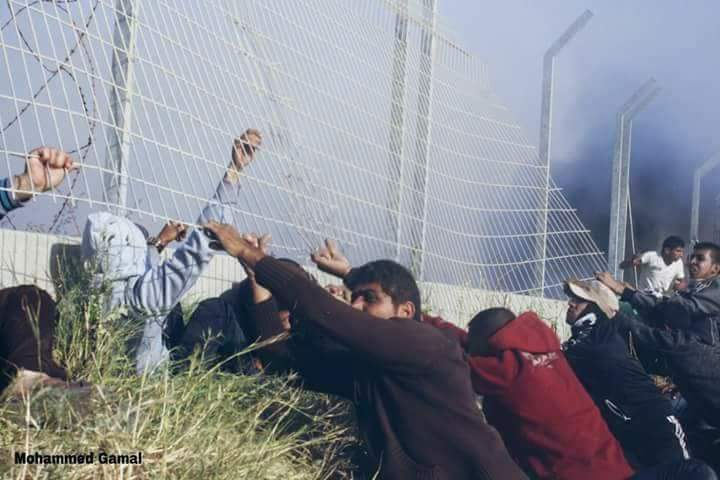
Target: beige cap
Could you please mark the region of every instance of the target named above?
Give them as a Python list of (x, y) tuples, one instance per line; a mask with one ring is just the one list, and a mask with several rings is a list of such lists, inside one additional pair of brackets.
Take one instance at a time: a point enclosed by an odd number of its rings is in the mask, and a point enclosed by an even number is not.
[(605, 285), (598, 280), (584, 281), (571, 279), (565, 282), (566, 291), (584, 300), (597, 304), (600, 309), (611, 319), (619, 309), (619, 301), (616, 295)]

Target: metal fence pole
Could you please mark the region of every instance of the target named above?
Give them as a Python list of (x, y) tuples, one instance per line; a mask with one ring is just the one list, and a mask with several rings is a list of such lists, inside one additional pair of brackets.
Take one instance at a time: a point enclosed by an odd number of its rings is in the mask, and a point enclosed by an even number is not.
[(541, 223), (542, 233), (539, 251), (541, 262), (538, 276), (539, 284), (539, 296), (544, 297), (547, 250), (548, 216), (551, 172), (550, 157), (552, 125), (554, 82), (554, 60), (561, 50), (589, 21), (594, 15), (589, 9), (582, 13), (551, 46), (544, 55), (541, 112), (539, 155), (540, 165), (546, 165), (545, 186), (543, 208), (541, 214)]
[(428, 166), (430, 159), (430, 151), (432, 120), (433, 72), (436, 45), (435, 34), (438, 9), (438, 0), (422, 0), (424, 25), (421, 34), (421, 41), (416, 139), (417, 164), (414, 169), (413, 184), (418, 188), (420, 198), (413, 202), (414, 218), (420, 218), (420, 233), (411, 237), (415, 242), (411, 254), (411, 270), (419, 281), (424, 279), (424, 252), (426, 245), (427, 204), (427, 189), (429, 178)]
[(693, 178), (692, 203), (691, 212), (690, 244), (693, 244), (699, 241), (699, 215), (700, 207), (701, 185), (703, 177), (720, 164), (720, 152), (718, 152), (713, 155), (695, 170)]
[(395, 212), (395, 243), (396, 247), (395, 256), (396, 261), (400, 261), (402, 234), (402, 213), (401, 208), (403, 201), (405, 175), (404, 154), (405, 93), (406, 89), (408, 17), (408, 0), (402, 0), (396, 5), (395, 32), (393, 55), (390, 137), (389, 141), (390, 163), (392, 171), (391, 178), (398, 178), (398, 186), (396, 194), (393, 198), (394, 203), (390, 206), (391, 212)]
[(116, 213), (122, 215), (126, 213), (128, 178), (128, 161), (131, 138), (130, 133), (132, 122), (132, 98), (134, 82), (134, 55), (136, 43), (137, 15), (139, 0), (116, 0), (116, 27), (114, 35), (112, 70), (113, 80), (113, 87), (111, 91), (111, 111), (110, 142), (107, 158), (108, 168), (110, 172), (106, 174), (105, 182), (109, 201), (117, 206)]
[(619, 266), (625, 256), (627, 216), (629, 203), (629, 184), (631, 149), (632, 127), (634, 117), (656, 97), (660, 90), (656, 83), (655, 79), (651, 78), (638, 89), (623, 106), (618, 116), (618, 128), (613, 160), (611, 194), (610, 229), (608, 249), (608, 269), (616, 279), (622, 279), (622, 271)]

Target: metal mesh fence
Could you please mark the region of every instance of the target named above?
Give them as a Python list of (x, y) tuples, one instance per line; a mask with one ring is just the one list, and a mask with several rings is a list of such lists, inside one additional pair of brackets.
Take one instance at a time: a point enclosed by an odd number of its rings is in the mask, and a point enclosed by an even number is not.
[(354, 264), (382, 257), (400, 260), (424, 281), (510, 292), (560, 296), (563, 278), (586, 278), (606, 262), (561, 191), (551, 184), (546, 259), (542, 247), (546, 168), (505, 107), (492, 95), (485, 67), (452, 39), (437, 12), (436, 0), (272, 0), (123, 0), (31, 1), (7, 0), (0, 10), (0, 177), (23, 169), (24, 154), (37, 145), (57, 145), (72, 153), (82, 167), (59, 190), (40, 195), (30, 213), (6, 217), (4, 227), (77, 235), (88, 212), (124, 205), (127, 214), (153, 231), (169, 218), (193, 223), (227, 167), (232, 139), (250, 126), (264, 133), (263, 149), (242, 177), (242, 188), (233, 209), (241, 230), (273, 233), (275, 254), (301, 260), (326, 237), (337, 238)]

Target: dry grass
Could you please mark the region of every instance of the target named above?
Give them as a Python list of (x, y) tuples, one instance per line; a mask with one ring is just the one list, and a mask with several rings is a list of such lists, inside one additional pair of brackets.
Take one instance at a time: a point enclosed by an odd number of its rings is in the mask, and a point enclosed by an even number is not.
[[(59, 303), (60, 317), (57, 331), (56, 358), (68, 368), (72, 378), (90, 383), (87, 389), (74, 392), (51, 388), (37, 390), (22, 398), (0, 399), (0, 474), (4, 478), (58, 478), (91, 479), (103, 478), (308, 479), (349, 478), (353, 469), (346, 454), (357, 445), (350, 427), (349, 406), (335, 399), (299, 390), (293, 386), (293, 379), (262, 376), (237, 376), (203, 368), (195, 359), (186, 370), (173, 374), (169, 368), (149, 376), (137, 377), (124, 351), (125, 339), (131, 334), (118, 313), (102, 317), (102, 292), (90, 288), (88, 275), (74, 271), (73, 287), (60, 286), (64, 299)], [(101, 451), (126, 454), (143, 451), (143, 465), (111, 465), (95, 463), (88, 465), (13, 465), (15, 451), (49, 454), (87, 453)]]

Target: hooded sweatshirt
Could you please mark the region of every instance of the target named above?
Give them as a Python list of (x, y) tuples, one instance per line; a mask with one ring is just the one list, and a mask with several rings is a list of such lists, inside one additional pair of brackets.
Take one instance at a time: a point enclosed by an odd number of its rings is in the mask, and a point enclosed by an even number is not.
[(488, 339), (493, 356), (475, 356), (468, 358), (474, 391), (484, 396), (487, 417), (500, 432), (513, 456), (540, 478), (564, 480), (619, 480), (629, 478), (633, 473), (620, 446), (609, 430), (599, 411), (574, 374), (563, 354), (556, 334), (533, 312), (525, 312), (502, 327)]
[[(154, 248), (148, 248), (145, 236), (135, 224), (126, 218), (103, 212), (89, 214), (82, 237), (81, 254), (84, 260), (92, 262), (96, 270), (95, 282), (97, 286), (107, 282), (111, 291), (105, 307), (108, 312), (119, 307), (127, 307), (127, 318), (135, 325), (142, 328), (142, 333), (128, 345), (135, 355), (138, 374), (155, 367), (168, 358), (168, 351), (163, 342), (163, 329), (166, 317), (195, 283), (211, 260), (213, 252), (210, 248), (208, 236), (198, 230), (193, 230), (168, 259), (161, 263)], [(233, 223), (232, 213), (229, 207), (237, 193), (237, 186), (223, 180), (219, 185), (214, 196), (201, 213), (198, 223), (204, 223), (211, 219), (224, 223)]]

